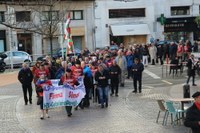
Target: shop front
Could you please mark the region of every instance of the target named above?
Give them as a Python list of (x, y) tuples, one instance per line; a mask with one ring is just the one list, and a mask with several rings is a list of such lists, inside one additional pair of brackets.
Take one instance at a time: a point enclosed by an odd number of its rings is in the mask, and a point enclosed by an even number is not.
[(175, 41), (184, 40), (189, 40), (191, 41), (198, 40), (200, 39), (199, 32), (198, 33), (199, 29), (197, 26), (197, 25), (194, 20), (196, 18), (194, 17), (186, 17), (182, 18), (166, 18), (166, 22), (164, 26), (164, 30), (165, 40)]
[(111, 35), (110, 39), (112, 39), (111, 42), (113, 39), (113, 42), (115, 38), (121, 38), (121, 40), (127, 48), (128, 45), (136, 44), (140, 44), (147, 43), (147, 35), (151, 33), (150, 32), (149, 28), (147, 24), (135, 24), (133, 25), (111, 25)]

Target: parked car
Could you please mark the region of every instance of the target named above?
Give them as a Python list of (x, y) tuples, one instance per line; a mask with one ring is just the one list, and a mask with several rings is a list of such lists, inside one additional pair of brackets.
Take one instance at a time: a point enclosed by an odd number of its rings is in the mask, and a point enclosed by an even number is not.
[(7, 66), (10, 65), (11, 65), (11, 57), (12, 59), (13, 65), (20, 65), (25, 62), (29, 64), (33, 61), (32, 60), (31, 56), (27, 53), (23, 51), (11, 51), (13, 52), (9, 51), (7, 51), (3, 53), (7, 55), (8, 56), (4, 59), (4, 63), (5, 62)]
[[(56, 51), (56, 56), (58, 57), (62, 57), (62, 49), (60, 49), (62, 48), (58, 49), (57, 53)], [(81, 54), (81, 50), (77, 48), (73, 48), (75, 49), (75, 55), (78, 56), (82, 55)], [(64, 55), (66, 55), (66, 48), (63, 48)], [(70, 53), (72, 54), (68, 54), (68, 56), (73, 56), (74, 54), (74, 53)]]

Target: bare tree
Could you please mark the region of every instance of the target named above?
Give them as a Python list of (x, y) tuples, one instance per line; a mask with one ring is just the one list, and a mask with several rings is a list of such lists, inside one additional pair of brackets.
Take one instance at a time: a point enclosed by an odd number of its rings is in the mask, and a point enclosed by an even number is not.
[[(53, 46), (52, 42), (54, 37), (60, 36), (62, 32), (59, 31), (59, 25), (63, 25), (62, 24), (66, 18), (66, 14), (72, 9), (70, 2), (69, 1), (66, 8), (66, 3), (64, 8), (63, 9), (62, 1), (58, 0), (11, 0), (7, 0), (3, 1), (1, 0), (0, 3), (5, 5), (7, 9), (7, 13), (4, 15), (6, 16), (4, 22), (0, 22), (0, 24), (4, 25), (12, 29), (20, 29), (34, 33), (37, 33), (43, 36), (43, 38), (48, 38), (50, 42), (50, 48), (51, 56), (53, 56)], [(10, 6), (11, 7), (16, 7), (14, 6), (19, 6), (24, 10), (19, 13), (24, 17), (20, 20), (16, 21), (17, 15), (17, 14), (18, 13), (9, 11)]]

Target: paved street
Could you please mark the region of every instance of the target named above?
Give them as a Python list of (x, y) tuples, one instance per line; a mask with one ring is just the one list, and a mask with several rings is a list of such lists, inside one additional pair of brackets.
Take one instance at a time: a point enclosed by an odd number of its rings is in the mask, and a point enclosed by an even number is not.
[[(110, 97), (109, 106), (108, 108), (101, 109), (98, 104), (92, 103), (91, 108), (86, 108), (82, 110), (73, 111), (73, 114), (71, 118), (68, 118), (64, 108), (51, 109), (49, 113), (50, 117), (44, 120), (40, 120), (40, 113), (39, 106), (36, 105), (36, 97), (34, 92), (33, 100), (33, 104), (25, 106), (23, 101), (21, 85), (17, 82), (16, 78), (17, 72), (9, 72), (4, 74), (0, 74), (0, 119), (1, 123), (0, 127), (0, 133), (8, 132), (13, 133), (22, 133), (26, 132), (37, 133), (43, 133), (47, 131), (50, 133), (56, 132), (61, 133), (67, 132), (76, 133), (142, 133), (188, 133), (188, 129), (181, 125), (183, 124), (173, 127), (170, 124), (170, 119), (169, 117), (167, 126), (162, 126), (162, 119), (164, 114), (162, 112), (158, 124), (155, 122), (157, 115), (159, 109), (155, 99), (163, 99), (183, 97), (182, 85), (183, 85), (186, 79), (186, 74), (185, 72), (180, 76), (172, 78), (172, 76), (165, 76), (162, 78), (161, 66), (157, 65), (158, 66), (148, 66), (143, 74), (143, 92), (140, 94), (132, 94), (132, 80), (126, 80), (126, 84), (124, 88), (120, 88), (119, 93), (119, 97)], [(191, 86), (191, 94), (199, 89), (200, 81), (197, 81), (198, 86), (196, 87)], [(155, 74), (157, 77), (151, 75), (150, 72)]]

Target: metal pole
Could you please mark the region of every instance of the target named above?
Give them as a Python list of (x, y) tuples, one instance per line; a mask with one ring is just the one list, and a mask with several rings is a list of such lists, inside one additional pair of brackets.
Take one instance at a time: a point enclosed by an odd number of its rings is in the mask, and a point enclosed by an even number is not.
[(10, 32), (10, 61), (11, 67), (11, 71), (13, 71), (13, 35), (12, 28), (9, 28)]

